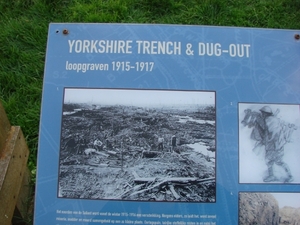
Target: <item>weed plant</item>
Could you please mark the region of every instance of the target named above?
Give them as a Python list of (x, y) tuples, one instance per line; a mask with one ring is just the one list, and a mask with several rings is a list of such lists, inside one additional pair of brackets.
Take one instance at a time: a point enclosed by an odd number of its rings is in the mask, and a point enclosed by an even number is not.
[(11, 1), (5, 0), (0, 0), (0, 99), (12, 125), (21, 126), (30, 150), (28, 165), (32, 175), (33, 186), (35, 181), (36, 161), (38, 144), (39, 122), (44, 65), (48, 26), (50, 22), (82, 22), (105, 23), (141, 23), (207, 25), (248, 27), (292, 29), (300, 29), (300, 0), (169, 0), (15, 0)]

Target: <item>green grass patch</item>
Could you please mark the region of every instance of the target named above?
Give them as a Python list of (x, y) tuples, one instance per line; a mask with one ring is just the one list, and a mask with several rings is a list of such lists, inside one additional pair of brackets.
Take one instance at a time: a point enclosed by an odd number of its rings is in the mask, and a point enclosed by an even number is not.
[(30, 153), (28, 165), (33, 175), (32, 180), (34, 181), (35, 177), (39, 127), (39, 122), (44, 64), (45, 60), (48, 26), (50, 22), (74, 22), (117, 23), (139, 23), (211, 25), (269, 28), (300, 29), (300, 0), (181, 0), (60, 0), (16, 0), (12, 1), (0, 0), (0, 91), (0, 99), (3, 104), (12, 125), (21, 126), (29, 147)]
[(300, 28), (300, 0), (231, 0), (227, 1), (223, 0), (126, 0), (75, 0), (71, 1), (61, 0), (23, 0), (9, 1), (1, 0), (0, 5), (1, 12), (0, 33), (0, 96), (12, 124), (21, 126), (26, 137), (31, 152), (29, 164), (31, 170), (35, 171), (39, 122), (41, 95), (48, 26), (50, 22), (86, 22), (109, 23), (145, 23), (178, 24), (211, 25), (294, 29)]

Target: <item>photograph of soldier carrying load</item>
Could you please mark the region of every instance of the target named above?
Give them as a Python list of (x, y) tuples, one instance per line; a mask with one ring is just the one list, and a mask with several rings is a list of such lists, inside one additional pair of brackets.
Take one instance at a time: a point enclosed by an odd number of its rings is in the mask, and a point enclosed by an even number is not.
[[(289, 105), (261, 104), (244, 104), (239, 105), (240, 120), (239, 131), (240, 174), (240, 178), (245, 182), (252, 182), (251, 175), (246, 174), (246, 167), (251, 166), (251, 168), (248, 168), (248, 173), (252, 173), (261, 166), (259, 162), (263, 159), (265, 164), (261, 174), (257, 179), (265, 183), (275, 182), (286, 183), (290, 183), (295, 181), (295, 174), (297, 177), (295, 182), (299, 182), (298, 174), (300, 170), (299, 163), (293, 163), (293, 158), (295, 157), (299, 159), (299, 154), (297, 142), (299, 124), (299, 105)], [(245, 157), (251, 153), (253, 153), (252, 157)], [(258, 157), (255, 159), (254, 155)]]
[(169, 201), (192, 202), (215, 202), (216, 192), (215, 174), (216, 152), (216, 125), (215, 92), (146, 90), (118, 89), (65, 89), (62, 117), (59, 176), (58, 187), (58, 197), (66, 198), (123, 200), (142, 201)]

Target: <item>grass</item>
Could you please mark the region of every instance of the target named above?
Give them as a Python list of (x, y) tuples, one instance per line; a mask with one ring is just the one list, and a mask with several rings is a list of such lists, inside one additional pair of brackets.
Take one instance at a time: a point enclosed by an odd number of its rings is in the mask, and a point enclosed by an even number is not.
[(87, 22), (110, 23), (146, 23), (179, 24), (208, 25), (291, 29), (300, 29), (300, 0), (170, 0), (51, 0), (16, 0), (12, 1), (0, 0), (0, 99), (6, 111), (12, 125), (21, 126), (30, 150), (30, 155), (28, 165), (32, 175), (32, 181), (35, 181), (37, 147), (38, 141), (40, 108), (45, 54), (48, 26), (49, 22)]

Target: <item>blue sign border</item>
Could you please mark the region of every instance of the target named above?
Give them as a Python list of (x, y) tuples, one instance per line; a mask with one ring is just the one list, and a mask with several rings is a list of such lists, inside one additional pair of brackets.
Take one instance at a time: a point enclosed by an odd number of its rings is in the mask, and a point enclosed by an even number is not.
[[(238, 224), (238, 197), (240, 192), (267, 192), (294, 193), (293, 198), (297, 198), (300, 191), (300, 178), (295, 175), (294, 181), (289, 183), (279, 182), (240, 182), (239, 163), (239, 136), (240, 132), (239, 107), (240, 103), (274, 106), (291, 105), (299, 109), (300, 97), (300, 62), (300, 42), (293, 37), (300, 31), (294, 30), (287, 30), (221, 27), (172, 25), (112, 24), (84, 24), (52, 23), (49, 27), (42, 102), (38, 159), (37, 183), (35, 205), (35, 224), (41, 224), (47, 221), (52, 224), (94, 224), (93, 219), (99, 223), (124, 223), (132, 221), (154, 224), (172, 223), (193, 224), (216, 223), (229, 224)], [(57, 198), (59, 160), (64, 92), (66, 88), (124, 89), (210, 91), (216, 91), (216, 152), (217, 156), (216, 173), (216, 203), (158, 202), (138, 202)], [(300, 113), (294, 110), (292, 120), (284, 113), (280, 119), (289, 121), (297, 127), (291, 147), (299, 146), (299, 120)], [(104, 212), (107, 216), (91, 215), (92, 212)], [(132, 216), (136, 214), (145, 215), (144, 218)], [(300, 168), (291, 161), (295, 168)], [(180, 214), (182, 218), (174, 218)], [(131, 216), (122, 213), (132, 213)], [(74, 212), (81, 212), (80, 216)], [(163, 219), (162, 215), (169, 215)], [(299, 159), (299, 154), (294, 157)], [(251, 174), (251, 168), (247, 168)]]

